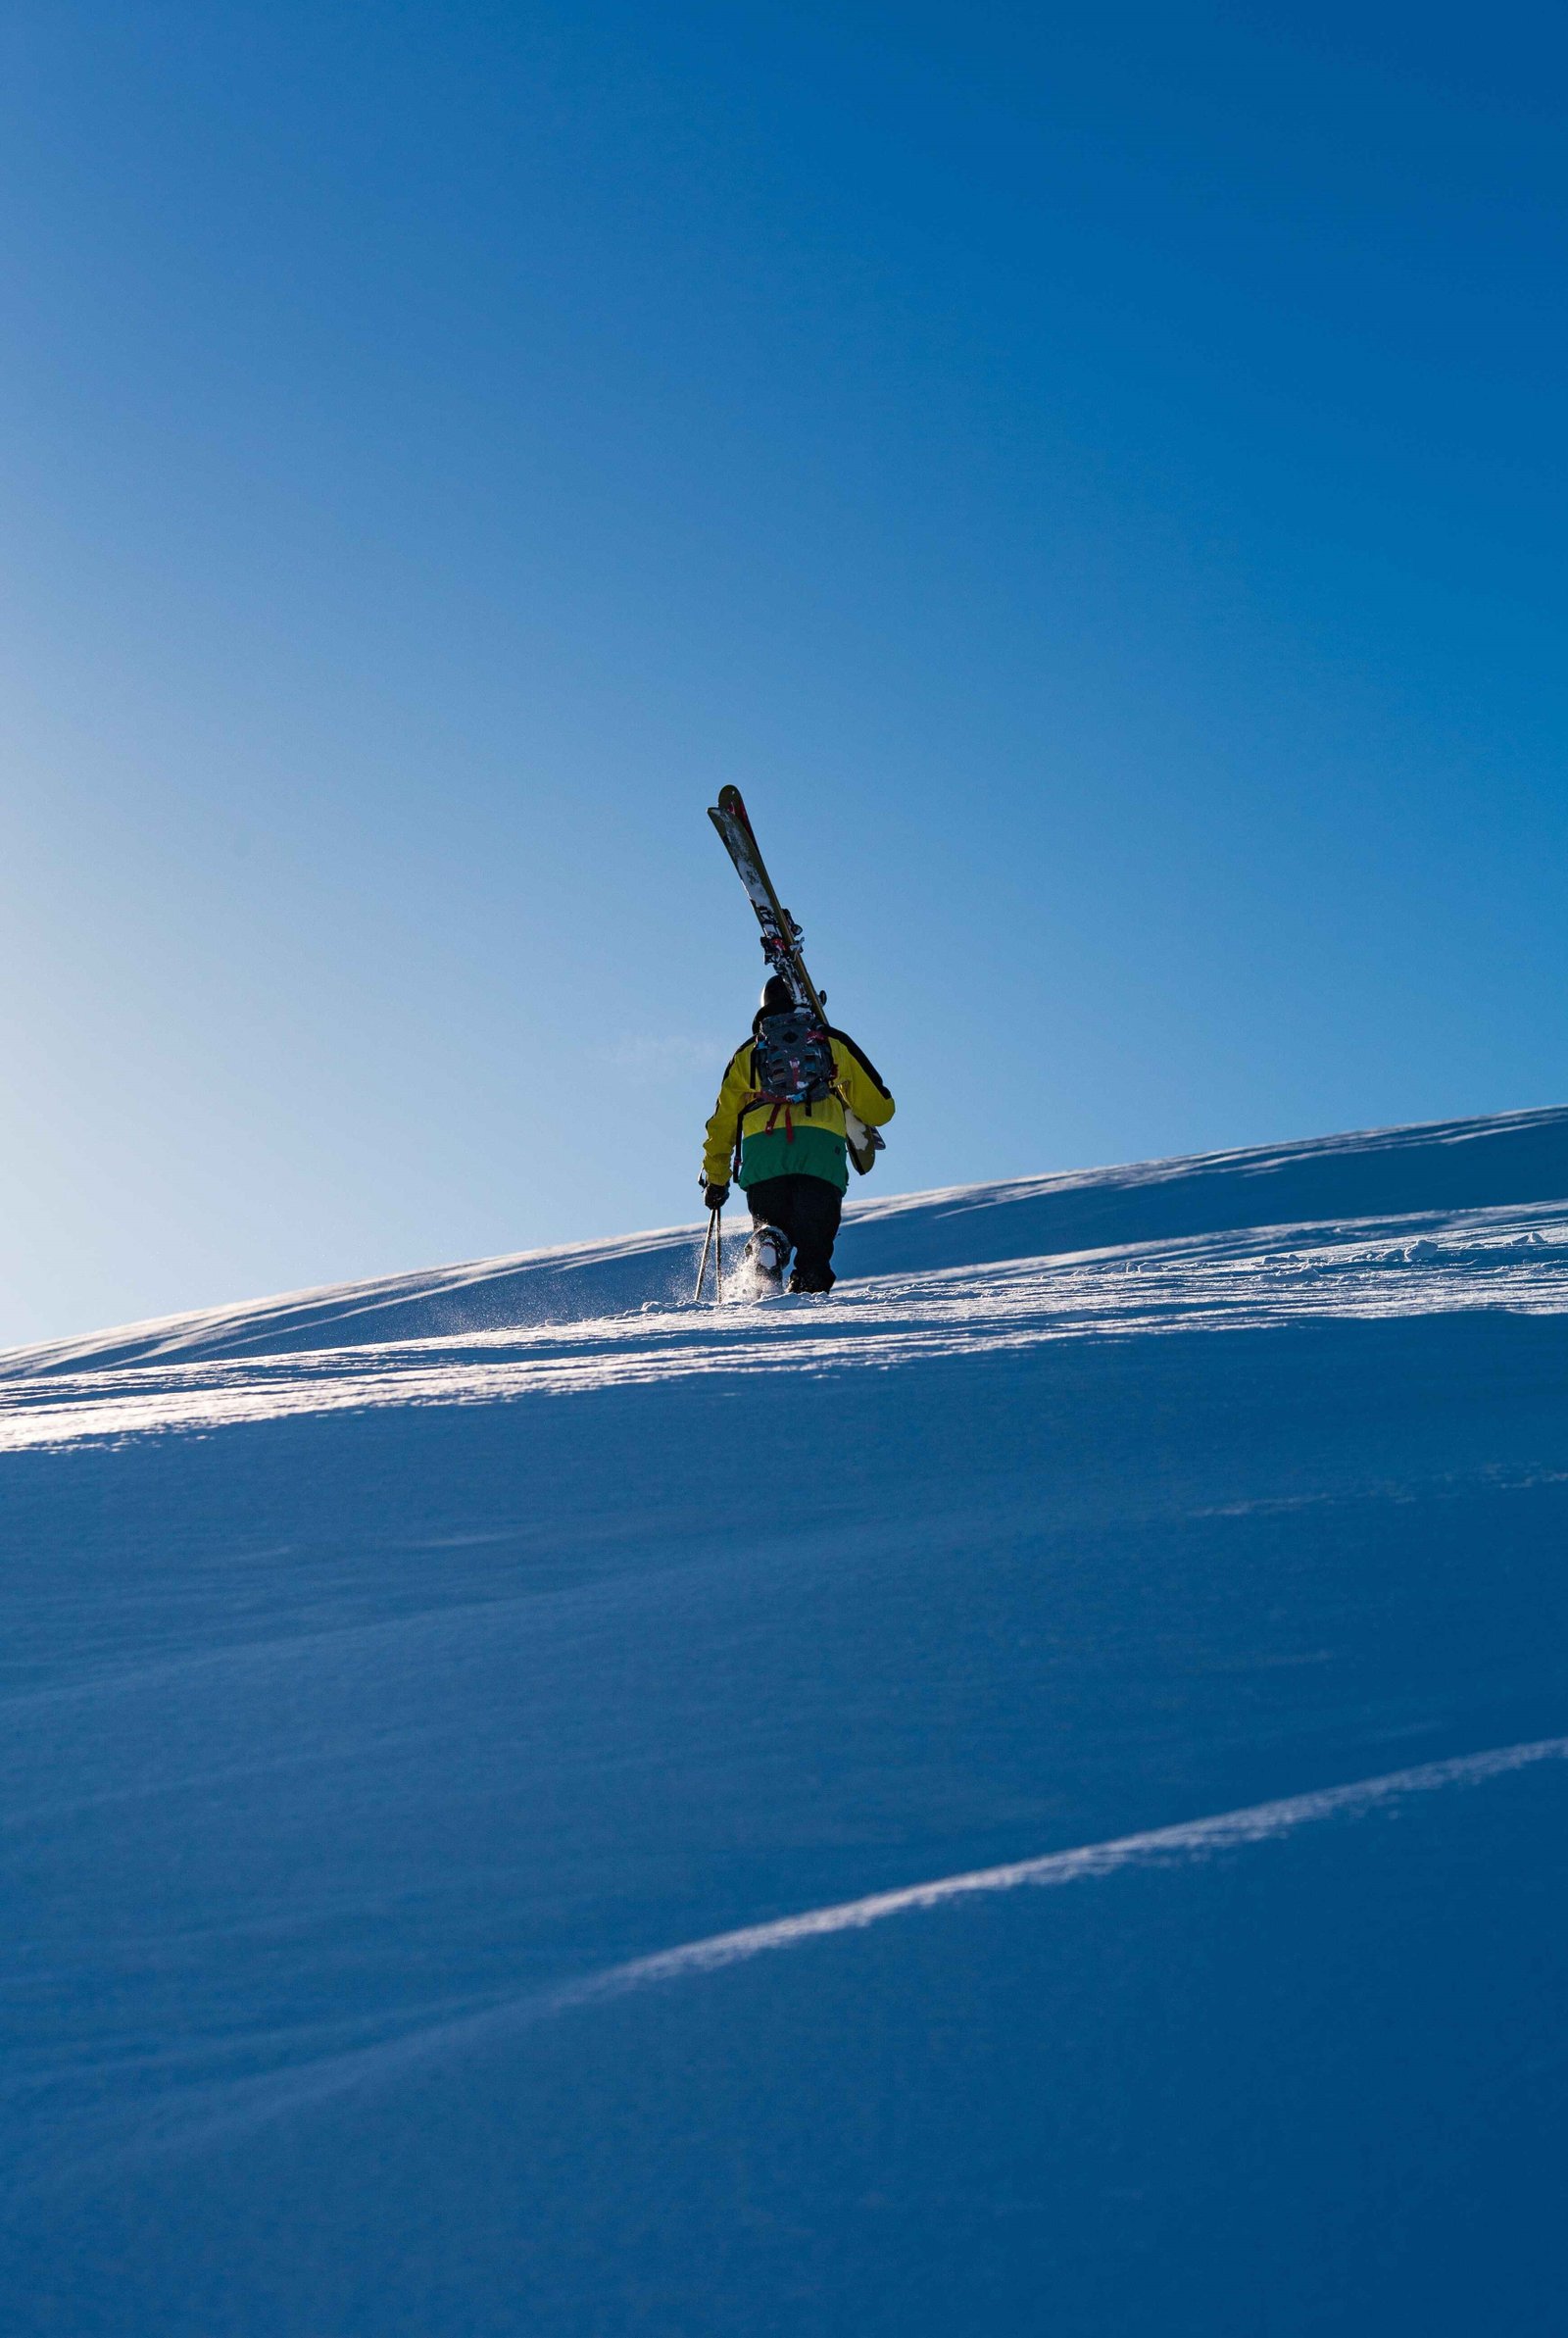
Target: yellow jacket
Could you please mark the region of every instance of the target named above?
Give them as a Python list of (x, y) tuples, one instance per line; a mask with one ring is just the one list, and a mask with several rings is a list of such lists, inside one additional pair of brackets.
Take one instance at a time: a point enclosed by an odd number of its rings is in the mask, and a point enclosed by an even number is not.
[(705, 1183), (729, 1183), (738, 1145), (740, 1158), (735, 1180), (744, 1188), (792, 1171), (821, 1177), (843, 1191), (848, 1185), (845, 1106), (871, 1128), (885, 1124), (894, 1116), (895, 1100), (868, 1060), (845, 1033), (829, 1030), (835, 1072), (835, 1090), (813, 1106), (783, 1109), (758, 1102), (751, 1038), (734, 1053), (724, 1074), (714, 1111), (708, 1123), (703, 1168)]

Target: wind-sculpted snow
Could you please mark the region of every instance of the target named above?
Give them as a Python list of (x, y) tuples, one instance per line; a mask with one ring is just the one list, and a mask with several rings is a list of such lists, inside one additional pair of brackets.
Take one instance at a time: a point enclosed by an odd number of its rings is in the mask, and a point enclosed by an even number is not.
[(1132, 1867), (1178, 1864), (1279, 1839), (1300, 1827), (1363, 1814), (1422, 1794), (1484, 1783), (1542, 1762), (1568, 1760), (1568, 1737), (1452, 1759), (1254, 1807), (881, 1893), (665, 1951), (559, 1990), (536, 2009), (542, 2013), (564, 2012), (648, 1987), (714, 1972), (760, 1956), (987, 1894), (1054, 1887), (1104, 1877)]
[(679, 1945), (474, 2015), (448, 2016), (388, 2044), (318, 2062), (277, 2081), (233, 2090), (199, 2122), (202, 2139), (251, 2127), (368, 2085), (382, 2086), (418, 2062), (491, 2047), (522, 2028), (649, 1990), (703, 1980), (729, 1967), (986, 1896), (1096, 1882), (1130, 1869), (1176, 1866), (1278, 1841), (1299, 1829), (1392, 1811), (1412, 1797), (1476, 1787), (1542, 1764), (1568, 1761), (1568, 1737), (1480, 1752), (1136, 1834), (909, 1885)]
[(812, 1302), (746, 1304), (738, 1270), (728, 1275), (726, 1306), (644, 1307), (634, 1315), (527, 1329), (256, 1354), (240, 1361), (112, 1364), (98, 1370), (59, 1368), (0, 1382), (0, 1451), (165, 1428), (193, 1429), (342, 1410), (477, 1403), (680, 1379), (701, 1372), (820, 1373), (896, 1368), (920, 1359), (1022, 1350), (1047, 1340), (1276, 1326), (1329, 1317), (1372, 1318), (1478, 1308), (1556, 1315), (1568, 1309), (1568, 1208), (1538, 1204), (1537, 1208), (1272, 1230), (1269, 1248), (1259, 1251), (1253, 1228), (1244, 1234), (1131, 1246), (1078, 1258), (1024, 1261), (847, 1283), (829, 1308)]
[(0, 2138), (11, 2165), (0, 2278), (7, 2331), (126, 2338), (463, 2338), (1054, 2330), (1090, 2334), (1555, 2331), (1562, 2177), (1568, 1574), (1568, 1115), (1539, 1115), (864, 1206), (833, 1299), (691, 1309), (692, 1230), (213, 1314), (8, 1359), (0, 1392), (0, 1859), (12, 1938)]
[[(878, 1276), (986, 1266), (1254, 1228), (1345, 1222), (1353, 1240), (1357, 1221), (1373, 1217), (1444, 1220), (1456, 1212), (1496, 1205), (1561, 1201), (1568, 1192), (1568, 1109), (1559, 1108), (884, 1199), (853, 1197), (840, 1258), (850, 1273)], [(696, 1233), (676, 1227), (624, 1240), (559, 1248), (199, 1313), (0, 1357), (0, 1375), (203, 1357), (213, 1359), (553, 1326), (678, 1302), (691, 1287)]]
[[(920, 1883), (688, 1943), (589, 1976), (494, 2014), (474, 2017), (464, 2043), (515, 2025), (602, 2004), (646, 1989), (703, 1977), (738, 1964), (985, 1895), (1095, 1881), (1134, 1867), (1173, 1865), (1274, 1841), (1300, 1828), (1388, 1809), (1413, 1796), (1483, 1784), (1541, 1763), (1568, 1761), (1568, 1738), (1557, 1738), (1441, 1761), (1372, 1778), (1091, 1845)], [(409, 2045), (369, 2057), (379, 2065), (408, 2059)], [(444, 2025), (435, 2043), (452, 2044), (452, 2027)], [(332, 2073), (339, 2083), (353, 2083), (352, 2069)], [(318, 2077), (310, 2091), (322, 2091)]]

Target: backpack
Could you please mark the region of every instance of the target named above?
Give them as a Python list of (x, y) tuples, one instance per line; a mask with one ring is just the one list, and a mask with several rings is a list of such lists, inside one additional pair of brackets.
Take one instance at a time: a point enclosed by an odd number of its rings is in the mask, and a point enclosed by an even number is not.
[(837, 1075), (829, 1037), (807, 1009), (793, 1009), (785, 1013), (763, 1016), (759, 1020), (753, 1057), (753, 1077), (759, 1100), (774, 1105), (804, 1108), (816, 1104), (831, 1091)]

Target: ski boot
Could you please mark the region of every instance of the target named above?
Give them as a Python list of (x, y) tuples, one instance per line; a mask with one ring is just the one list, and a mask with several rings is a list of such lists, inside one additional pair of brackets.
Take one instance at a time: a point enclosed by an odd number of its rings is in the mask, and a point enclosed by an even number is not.
[(792, 1248), (786, 1235), (777, 1227), (763, 1226), (756, 1229), (747, 1244), (742, 1261), (750, 1269), (756, 1296), (762, 1297), (776, 1295), (783, 1290), (783, 1268)]

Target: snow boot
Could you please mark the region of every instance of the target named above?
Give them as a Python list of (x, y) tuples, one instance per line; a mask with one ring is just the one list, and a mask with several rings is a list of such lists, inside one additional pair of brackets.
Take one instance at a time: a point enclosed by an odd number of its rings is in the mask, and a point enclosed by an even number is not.
[(798, 1267), (790, 1277), (788, 1288), (791, 1294), (826, 1296), (831, 1289), (836, 1278), (831, 1268), (825, 1265)]
[(779, 1228), (763, 1226), (756, 1229), (747, 1244), (744, 1259), (751, 1270), (757, 1296), (769, 1296), (783, 1289), (783, 1268), (791, 1248), (788, 1238)]

